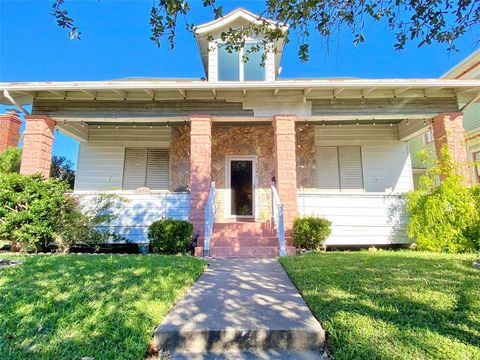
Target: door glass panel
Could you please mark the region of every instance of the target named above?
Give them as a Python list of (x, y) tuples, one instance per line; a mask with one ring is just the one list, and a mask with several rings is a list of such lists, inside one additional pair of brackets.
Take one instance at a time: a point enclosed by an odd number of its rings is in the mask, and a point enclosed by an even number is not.
[(232, 160), (231, 163), (230, 175), (231, 201), (231, 214), (239, 216), (253, 216), (253, 185), (252, 181), (253, 169), (253, 162), (250, 160)]

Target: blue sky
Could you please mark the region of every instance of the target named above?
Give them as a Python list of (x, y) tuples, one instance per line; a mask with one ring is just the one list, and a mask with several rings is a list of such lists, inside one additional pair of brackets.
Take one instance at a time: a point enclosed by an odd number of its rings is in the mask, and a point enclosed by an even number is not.
[[(152, 0), (144, 1), (102, 0), (66, 1), (70, 13), (83, 33), (80, 41), (71, 41), (63, 29), (57, 27), (49, 14), (52, 0), (25, 1), (21, 0), (0, 0), (0, 81), (50, 81), (103, 80), (130, 77), (176, 77), (199, 78), (204, 75), (195, 40), (191, 34), (179, 27), (175, 50), (169, 50), (166, 46), (159, 49), (148, 39), (150, 34), (148, 18)], [(433, 45), (418, 49), (414, 43), (401, 52), (393, 50), (394, 36), (383, 24), (369, 24), (365, 30), (366, 42), (355, 47), (350, 33), (343, 31), (332, 39), (327, 50), (321, 47), (319, 38), (311, 38), (311, 60), (306, 64), (299, 61), (297, 56), (296, 39), (292, 36), (284, 51), (281, 78), (326, 77), (397, 78), (435, 78), (441, 75), (475, 50), (478, 33), (469, 33), (458, 42), (459, 52), (448, 54), (444, 45)], [(57, 133), (54, 144), (54, 154), (66, 156), (76, 162), (77, 143)], [(198, 24), (212, 20), (211, 10), (202, 8), (202, 0), (193, 0), (190, 21)], [(263, 1), (241, 1), (219, 0), (224, 6), (224, 13), (241, 6), (253, 12), (261, 11)]]

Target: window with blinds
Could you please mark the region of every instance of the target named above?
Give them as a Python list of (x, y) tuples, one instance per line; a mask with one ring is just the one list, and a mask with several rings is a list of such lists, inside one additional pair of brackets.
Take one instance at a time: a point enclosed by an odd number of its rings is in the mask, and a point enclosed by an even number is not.
[(147, 187), (153, 190), (167, 190), (169, 186), (169, 153), (168, 149), (149, 148), (126, 148), (125, 151), (123, 185), (123, 190), (134, 190), (140, 187)]
[(341, 191), (350, 192), (363, 191), (364, 187), (361, 152), (361, 146), (332, 146), (328, 147), (316, 147), (317, 188), (324, 191)]

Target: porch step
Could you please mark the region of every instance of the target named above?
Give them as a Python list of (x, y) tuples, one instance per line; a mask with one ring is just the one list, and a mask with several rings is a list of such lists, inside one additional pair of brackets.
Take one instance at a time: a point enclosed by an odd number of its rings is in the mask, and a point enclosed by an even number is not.
[(217, 246), (224, 247), (259, 246), (278, 246), (278, 239), (273, 236), (265, 237), (267, 236), (255, 237), (249, 237), (239, 236), (235, 237), (227, 236), (229, 237), (214, 236), (211, 240), (211, 246), (213, 247)]
[[(212, 234), (210, 246), (210, 256), (215, 257), (274, 257), (278, 256), (279, 247), (276, 230), (270, 222), (240, 221), (215, 223), (212, 230)], [(291, 247), (289, 254), (295, 254), (295, 248)]]
[(224, 222), (222, 223), (214, 223), (212, 231), (212, 238), (231, 237), (276, 237), (276, 232), (272, 224), (265, 222)]
[[(279, 248), (278, 246), (217, 246), (213, 246), (210, 251), (210, 255), (213, 257), (223, 257), (227, 258), (232, 257), (259, 257), (272, 258), (278, 256)], [(297, 253), (295, 247), (287, 246), (286, 249), (288, 256), (293, 256)]]

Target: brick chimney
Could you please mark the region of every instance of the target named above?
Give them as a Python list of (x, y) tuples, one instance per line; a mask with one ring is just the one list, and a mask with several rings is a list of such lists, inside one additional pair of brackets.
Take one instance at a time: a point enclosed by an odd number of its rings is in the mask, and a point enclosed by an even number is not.
[(21, 121), (17, 114), (16, 110), (11, 109), (5, 114), (0, 115), (0, 153), (10, 147), (17, 147), (20, 139), (20, 133)]

